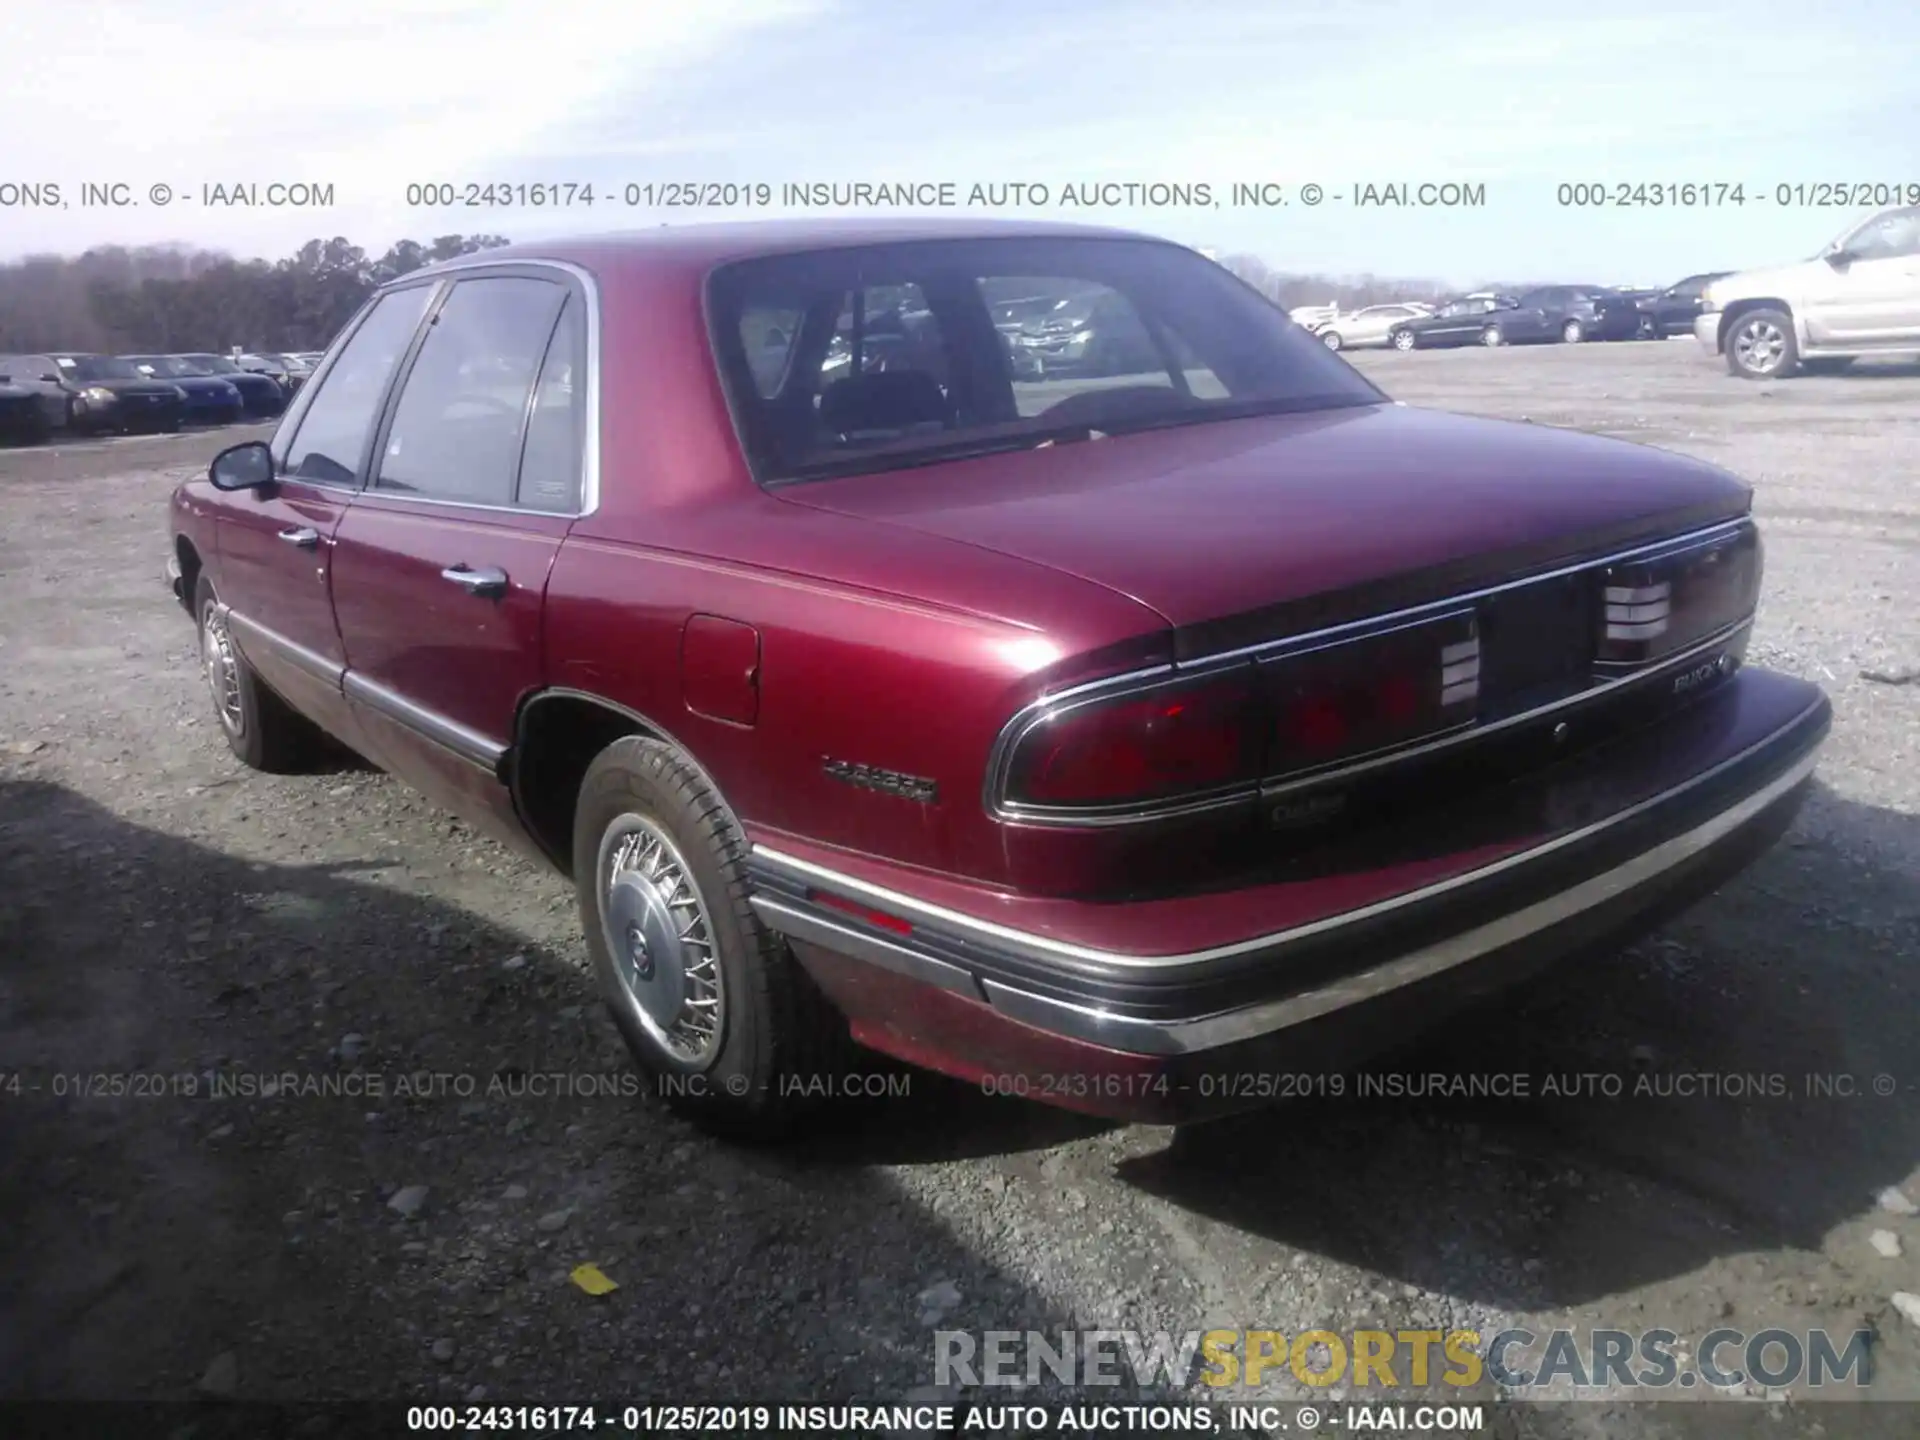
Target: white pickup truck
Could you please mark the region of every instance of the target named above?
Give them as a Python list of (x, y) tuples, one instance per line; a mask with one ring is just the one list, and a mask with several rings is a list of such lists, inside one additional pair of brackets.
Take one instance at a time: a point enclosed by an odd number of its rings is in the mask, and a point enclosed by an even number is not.
[(1694, 325), (1696, 338), (1710, 353), (1724, 355), (1730, 372), (1749, 379), (1769, 379), (1839, 370), (1864, 356), (1920, 353), (1920, 205), (1881, 211), (1847, 230), (1814, 258), (1791, 265), (1735, 273), (1712, 282), (1702, 295), (1702, 311)]

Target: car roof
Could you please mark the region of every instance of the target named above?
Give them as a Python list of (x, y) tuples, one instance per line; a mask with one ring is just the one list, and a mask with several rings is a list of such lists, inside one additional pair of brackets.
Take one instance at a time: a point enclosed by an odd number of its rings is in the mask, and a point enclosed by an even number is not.
[(674, 268), (708, 269), (734, 261), (791, 253), (914, 241), (1035, 238), (1108, 238), (1174, 244), (1161, 237), (1111, 227), (1063, 222), (912, 217), (880, 219), (861, 217), (826, 219), (816, 218), (708, 223), (522, 243), (475, 252), (412, 271), (390, 283), (397, 284), (477, 265), (537, 260), (567, 262), (592, 271), (626, 263), (656, 261)]

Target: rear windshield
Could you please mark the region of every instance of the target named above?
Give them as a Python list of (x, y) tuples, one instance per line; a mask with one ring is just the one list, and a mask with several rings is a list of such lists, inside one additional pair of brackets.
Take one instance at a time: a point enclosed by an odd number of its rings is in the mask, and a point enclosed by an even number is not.
[(1019, 238), (913, 242), (766, 257), (725, 266), (710, 278), (709, 311), (720, 368), (751, 464), (762, 483), (780, 483), (920, 465), (983, 454), (1247, 416), (1381, 403), (1387, 397), (1338, 357), (1213, 261), (1172, 244), (1123, 239)]

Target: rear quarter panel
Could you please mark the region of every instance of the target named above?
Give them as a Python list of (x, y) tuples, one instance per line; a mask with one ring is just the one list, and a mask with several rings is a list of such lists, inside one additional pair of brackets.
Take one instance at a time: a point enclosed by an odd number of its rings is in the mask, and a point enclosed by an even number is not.
[[(550, 683), (618, 704), (669, 736), (708, 773), (751, 834), (774, 844), (783, 834), (916, 866), (997, 881), (1029, 873), (1021, 839), (989, 820), (982, 799), (986, 760), (1001, 726), (1042, 686), (1166, 659), (1171, 637), (1152, 612), (1096, 586), (991, 552), (797, 506), (756, 491), (730, 506), (662, 519), (652, 544), (582, 521), (562, 547), (549, 580), (545, 624)], [(690, 703), (682, 653), (688, 621), (699, 614), (750, 625), (760, 635), (757, 716), (751, 726), (703, 714)], [(930, 802), (862, 787), (827, 772), (833, 760), (932, 781), (937, 793)]]

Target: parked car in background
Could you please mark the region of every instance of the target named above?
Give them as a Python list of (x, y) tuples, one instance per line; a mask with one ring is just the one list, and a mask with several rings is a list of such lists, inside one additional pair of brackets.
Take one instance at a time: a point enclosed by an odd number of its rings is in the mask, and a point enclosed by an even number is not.
[(265, 357), (271, 362), (277, 363), (301, 384), (312, 375), (316, 362), (303, 355), (284, 352), (275, 352)]
[(304, 377), (289, 366), (282, 357), (264, 354), (244, 352), (233, 357), (233, 363), (243, 370), (267, 376), (280, 385), (290, 400), (297, 394)]
[(1405, 351), (1423, 348), (1450, 348), (1473, 344), (1500, 344), (1501, 336), (1495, 316), (1511, 311), (1519, 303), (1511, 297), (1490, 295), (1461, 296), (1442, 304), (1431, 314), (1394, 322), (1388, 329), (1387, 342), (1394, 349)]
[(12, 375), (12, 384), (34, 391), (50, 427), (85, 433), (177, 430), (185, 420), (186, 394), (173, 384), (144, 375), (118, 357), (76, 352), (54, 352), (0, 358), (0, 370)]
[(46, 438), (52, 428), (39, 394), (33, 388), (12, 383), (6, 360), (0, 360), (0, 441), (33, 442)]
[(122, 358), (143, 376), (173, 384), (185, 395), (184, 419), (189, 423), (219, 425), (236, 423), (245, 417), (246, 407), (241, 391), (230, 379), (196, 371), (190, 364), (166, 356), (130, 355)]
[(1723, 355), (1732, 374), (1751, 379), (1783, 378), (1799, 372), (1822, 373), (1840, 370), (1864, 356), (1920, 353), (1920, 206), (1884, 210), (1848, 228), (1813, 259), (1782, 267), (1740, 272), (1714, 280), (1706, 288), (1693, 333), (1710, 353)]
[(184, 373), (216, 376), (226, 380), (240, 390), (247, 418), (269, 418), (281, 414), (288, 402), (288, 389), (270, 376), (243, 369), (228, 357), (205, 352), (156, 357), (191, 367)]
[(1337, 303), (1322, 305), (1294, 307), (1288, 311), (1289, 318), (1296, 324), (1312, 332), (1336, 318), (1340, 313)]
[(1707, 285), (1723, 278), (1731, 272), (1704, 272), (1688, 276), (1661, 290), (1639, 293), (1634, 296), (1641, 318), (1641, 333), (1644, 338), (1666, 339), (1676, 335), (1691, 334), (1702, 307), (1702, 296)]
[[(1805, 795), (1831, 709), (1815, 684), (1742, 665), (1762, 578), (1750, 487), (1701, 460), (1612, 439), (1401, 406), (1216, 265), (1182, 246), (1088, 226), (896, 220), (685, 227), (495, 250), (410, 274), (377, 292), (268, 443), (232, 446), (172, 497), (169, 571), (196, 622), (216, 723), (244, 763), (297, 768), (320, 730), (573, 877), (596, 979), (627, 1044), (670, 1103), (717, 1129), (777, 1134), (862, 1043), (920, 1065), (1104, 1115), (1166, 1119), (1256, 1100), (1232, 1075), (1331, 1068), (1569, 953), (1602, 953), (1723, 882), (1778, 837)], [(1031, 412), (1003, 370), (981, 281), (1060, 275), (1124, 301), (1159, 342), (1126, 376), (1051, 380)], [(925, 292), (940, 367), (825, 370), (840, 320), (881, 275)], [(797, 316), (791, 360), (770, 391), (750, 355), (772, 316)]]
[(1130, 302), (1108, 289), (1077, 294), (1040, 317), (1024, 323), (1012, 338), (1036, 373), (1052, 376), (1109, 376), (1131, 373), (1158, 363), (1154, 340)]
[(1593, 340), (1623, 340), (1635, 338), (1640, 328), (1640, 311), (1630, 298), (1611, 288), (1594, 285), (1554, 285), (1522, 293), (1512, 311), (1498, 318), (1499, 340), (1488, 343), (1577, 343)]
[(1320, 324), (1313, 332), (1329, 349), (1364, 348), (1388, 345), (1390, 331), (1398, 322), (1420, 318), (1430, 312), (1425, 308), (1402, 303), (1369, 306), (1337, 316)]

